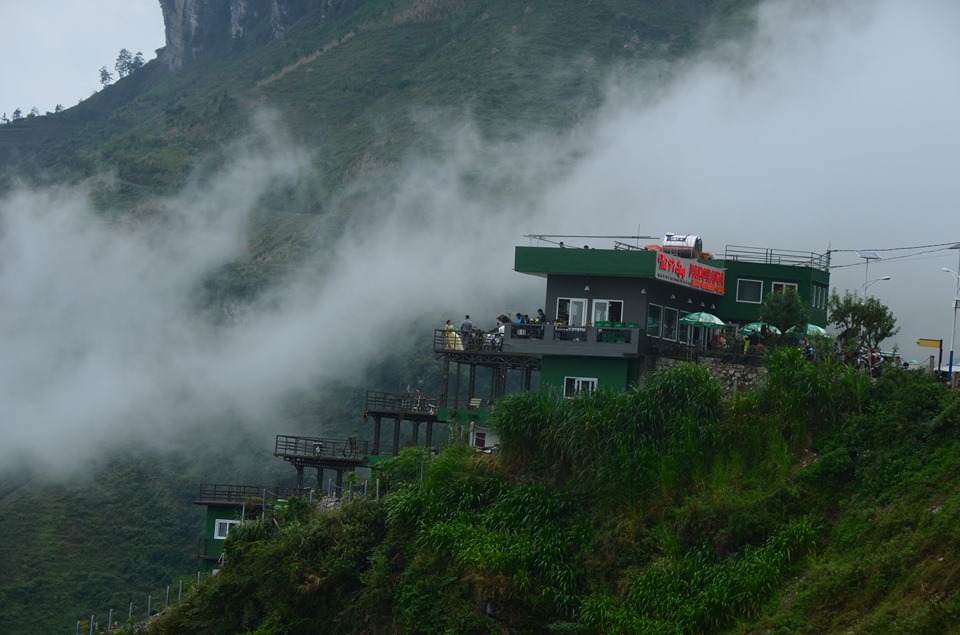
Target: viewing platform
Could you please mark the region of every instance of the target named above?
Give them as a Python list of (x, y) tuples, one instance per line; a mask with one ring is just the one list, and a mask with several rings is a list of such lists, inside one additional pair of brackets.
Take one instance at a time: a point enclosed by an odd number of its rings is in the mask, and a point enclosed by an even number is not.
[(340, 487), (343, 473), (352, 470), (365, 464), (370, 445), (368, 441), (359, 441), (354, 437), (340, 439), (287, 435), (276, 435), (274, 456), (279, 457), (292, 464), (297, 470), (297, 489), (303, 489), (303, 468), (317, 469), (319, 485), (322, 470), (327, 469), (337, 472), (337, 485)]
[(213, 484), (201, 484), (199, 496), (195, 503), (207, 506), (241, 506), (248, 501), (255, 499), (263, 503), (273, 503), (279, 500), (285, 500), (294, 496), (305, 496), (309, 495), (309, 490), (286, 487), (247, 485)]
[(392, 418), (398, 416), (405, 420), (416, 421), (436, 421), (438, 410), (446, 407), (446, 399), (440, 396), (430, 396), (417, 393), (391, 393), (376, 391), (367, 391), (366, 396), (364, 414), (368, 416), (376, 416)]
[(577, 327), (548, 324), (508, 324), (504, 333), (486, 334), (476, 331), (469, 335), (439, 329), (434, 332), (434, 352), (450, 357), (454, 361), (473, 363), (471, 358), (487, 356), (493, 360), (504, 360), (510, 368), (527, 368), (540, 369), (539, 357), (545, 354), (598, 357), (619, 357), (636, 355), (642, 352), (648, 340), (645, 334), (636, 323), (606, 322), (601, 324)]

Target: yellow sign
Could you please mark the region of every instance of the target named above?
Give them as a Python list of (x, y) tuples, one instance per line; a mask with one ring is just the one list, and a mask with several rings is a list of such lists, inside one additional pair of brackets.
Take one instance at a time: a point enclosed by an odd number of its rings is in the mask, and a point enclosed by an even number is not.
[(923, 347), (940, 348), (942, 347), (942, 340), (938, 339), (929, 339), (921, 338), (916, 341), (917, 346)]

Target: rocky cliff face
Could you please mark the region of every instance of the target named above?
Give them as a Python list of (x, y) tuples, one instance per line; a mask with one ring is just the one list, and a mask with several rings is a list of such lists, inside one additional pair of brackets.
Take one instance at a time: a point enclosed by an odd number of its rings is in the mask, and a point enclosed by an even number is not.
[(173, 70), (178, 70), (205, 51), (244, 37), (254, 32), (268, 39), (274, 39), (280, 36), (286, 28), (304, 16), (313, 8), (322, 10), (336, 3), (332, 0), (326, 0), (319, 2), (307, 0), (159, 0), (164, 18), (166, 45), (160, 56), (161, 61)]

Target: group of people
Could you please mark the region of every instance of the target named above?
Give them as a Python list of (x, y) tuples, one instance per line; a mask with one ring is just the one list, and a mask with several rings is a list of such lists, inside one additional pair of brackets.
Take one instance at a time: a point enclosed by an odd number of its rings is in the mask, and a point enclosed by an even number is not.
[[(444, 328), (444, 348), (452, 350), (459, 350), (480, 348), (480, 344), (484, 339), (484, 331), (474, 326), (468, 313), (461, 322), (459, 327), (455, 327), (450, 319), (446, 320)], [(503, 334), (503, 323), (499, 323), (499, 333)], [(490, 333), (495, 333), (498, 329), (494, 328)]]
[(538, 310), (536, 314), (532, 319), (528, 314), (516, 313), (513, 319), (502, 313), (496, 318), (497, 325), (486, 332), (474, 325), (469, 315), (465, 315), (457, 328), (453, 323), (449, 318), (444, 325), (444, 347), (451, 350), (461, 350), (474, 348), (483, 348), (484, 344), (497, 348), (501, 345), (508, 324), (548, 324), (548, 319), (542, 308)]
[[(549, 321), (543, 309), (538, 309), (536, 315), (532, 318), (527, 314), (516, 313), (514, 322), (517, 324), (545, 324)], [(502, 314), (498, 317), (498, 321), (503, 321), (505, 322), (510, 321), (506, 315)]]

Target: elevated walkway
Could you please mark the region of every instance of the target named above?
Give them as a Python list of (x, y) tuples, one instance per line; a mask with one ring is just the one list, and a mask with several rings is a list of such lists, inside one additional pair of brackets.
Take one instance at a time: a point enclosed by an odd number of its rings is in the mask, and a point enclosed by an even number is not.
[(366, 441), (359, 441), (354, 437), (340, 439), (287, 435), (276, 435), (274, 456), (279, 457), (292, 464), (297, 470), (297, 489), (303, 489), (303, 468), (317, 469), (317, 484), (321, 486), (322, 470), (327, 469), (337, 472), (337, 486), (341, 488), (343, 473), (365, 465), (370, 443)]

